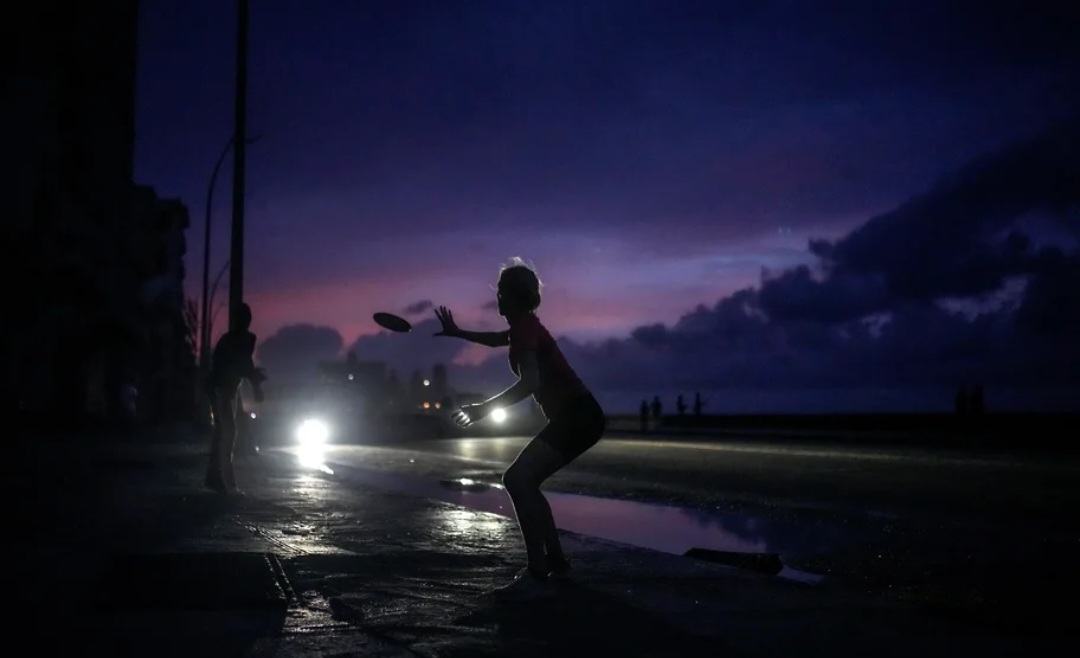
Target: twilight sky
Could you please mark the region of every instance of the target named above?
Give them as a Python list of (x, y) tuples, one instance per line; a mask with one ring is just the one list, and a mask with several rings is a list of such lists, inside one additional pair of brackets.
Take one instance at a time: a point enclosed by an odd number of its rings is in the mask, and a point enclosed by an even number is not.
[[(352, 346), (362, 358), (385, 358), (404, 371), (442, 359), (462, 364), (451, 376), (487, 390), (508, 382), (503, 353), (478, 366), (484, 354), (429, 337), (424, 325), (409, 337), (377, 335), (371, 312), (448, 304), (465, 326), (501, 323), (487, 304), (499, 263), (517, 254), (535, 262), (546, 287), (540, 314), (590, 383), (610, 395), (702, 388), (951, 387), (968, 379), (1006, 386), (1076, 387), (1077, 352), (1036, 332), (1080, 328), (1062, 281), (1078, 271), (1077, 112), (1080, 96), (1078, 11), (1061, 2), (608, 0), (344, 1), (259, 0), (252, 3), (248, 132), (262, 138), (248, 149), (246, 293), (271, 372)], [(195, 297), (201, 281), (203, 213), (209, 173), (232, 128), (235, 11), (230, 1), (144, 0), (142, 8), (136, 179), (190, 205), (188, 288)], [(215, 195), (214, 274), (227, 261), (231, 165), (224, 167)], [(1059, 368), (1049, 378), (1040, 359)]]

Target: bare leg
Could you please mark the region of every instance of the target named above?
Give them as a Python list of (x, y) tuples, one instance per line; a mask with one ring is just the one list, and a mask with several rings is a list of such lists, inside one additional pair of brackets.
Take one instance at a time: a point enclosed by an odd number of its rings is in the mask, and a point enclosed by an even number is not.
[(207, 468), (206, 483), (207, 487), (219, 492), (224, 492), (225, 485), (222, 473), (221, 456), (221, 447), (223, 430), (222, 426), (224, 413), (217, 389), (208, 391), (208, 397), (212, 413), (212, 437)]
[(237, 418), (236, 418), (238, 390), (222, 394), (224, 416), (222, 426), (222, 435), (220, 443), (220, 461), (223, 480), (227, 489), (232, 490), (236, 489), (234, 469), (234, 454), (237, 435)]
[(213, 414), (213, 433), (206, 482), (207, 486), (215, 491), (222, 492), (235, 488), (232, 464), (232, 456), (236, 433), (235, 404), (235, 394), (230, 394), (229, 390), (215, 389), (210, 394), (211, 406)]
[(561, 454), (544, 441), (535, 437), (522, 451), (503, 476), (503, 483), (512, 502), (526, 549), (529, 569), (536, 573), (546, 575), (547, 563), (545, 553), (557, 557), (562, 557), (562, 551), (550, 506), (540, 489), (540, 484), (565, 465), (565, 461)]

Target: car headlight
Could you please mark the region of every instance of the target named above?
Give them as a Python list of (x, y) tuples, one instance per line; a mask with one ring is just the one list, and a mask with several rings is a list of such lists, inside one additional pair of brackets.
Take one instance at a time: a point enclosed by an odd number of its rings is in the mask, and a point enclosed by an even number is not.
[(507, 413), (505, 409), (500, 408), (492, 411), (491, 415), (491, 419), (496, 423), (501, 423), (505, 421), (507, 417)]
[(297, 439), (302, 446), (320, 446), (325, 444), (329, 436), (329, 429), (326, 424), (319, 420), (315, 419), (307, 419), (302, 422), (297, 429)]

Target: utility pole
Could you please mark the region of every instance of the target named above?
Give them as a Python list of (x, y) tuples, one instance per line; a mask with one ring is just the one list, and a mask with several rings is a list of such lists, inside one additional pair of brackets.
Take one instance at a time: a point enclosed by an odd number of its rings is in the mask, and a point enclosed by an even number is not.
[(247, 77), (248, 33), (248, 16), (249, 4), (248, 0), (238, 0), (238, 10), (235, 95), (235, 126), (233, 138), (234, 157), (230, 279), (230, 289), (229, 302), (230, 306), (229, 325), (230, 329), (236, 329), (236, 310), (243, 301), (245, 175), (247, 137), (246, 129)]

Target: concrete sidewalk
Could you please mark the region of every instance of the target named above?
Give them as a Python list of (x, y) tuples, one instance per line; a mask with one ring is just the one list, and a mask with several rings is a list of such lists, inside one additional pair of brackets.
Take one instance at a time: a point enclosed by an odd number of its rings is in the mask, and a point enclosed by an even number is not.
[(1063, 653), (1073, 638), (1019, 637), (928, 618), (920, 613), (828, 585), (808, 585), (578, 536), (567, 536), (567, 550), (575, 560), (576, 575), (552, 600), (513, 604), (497, 603), (484, 593), (515, 573), (523, 551), (512, 520), (431, 500), (388, 493), (299, 468), (284, 456), (264, 455), (241, 465), (239, 477), (249, 496), (227, 501), (201, 489), (204, 447), (176, 442), (52, 448), (6, 471), (5, 492), (16, 505), (16, 540), (8, 542), (8, 568), (24, 631), (39, 648), (140, 656), (511, 656), (660, 656), (953, 655), (969, 653), (990, 656)]

